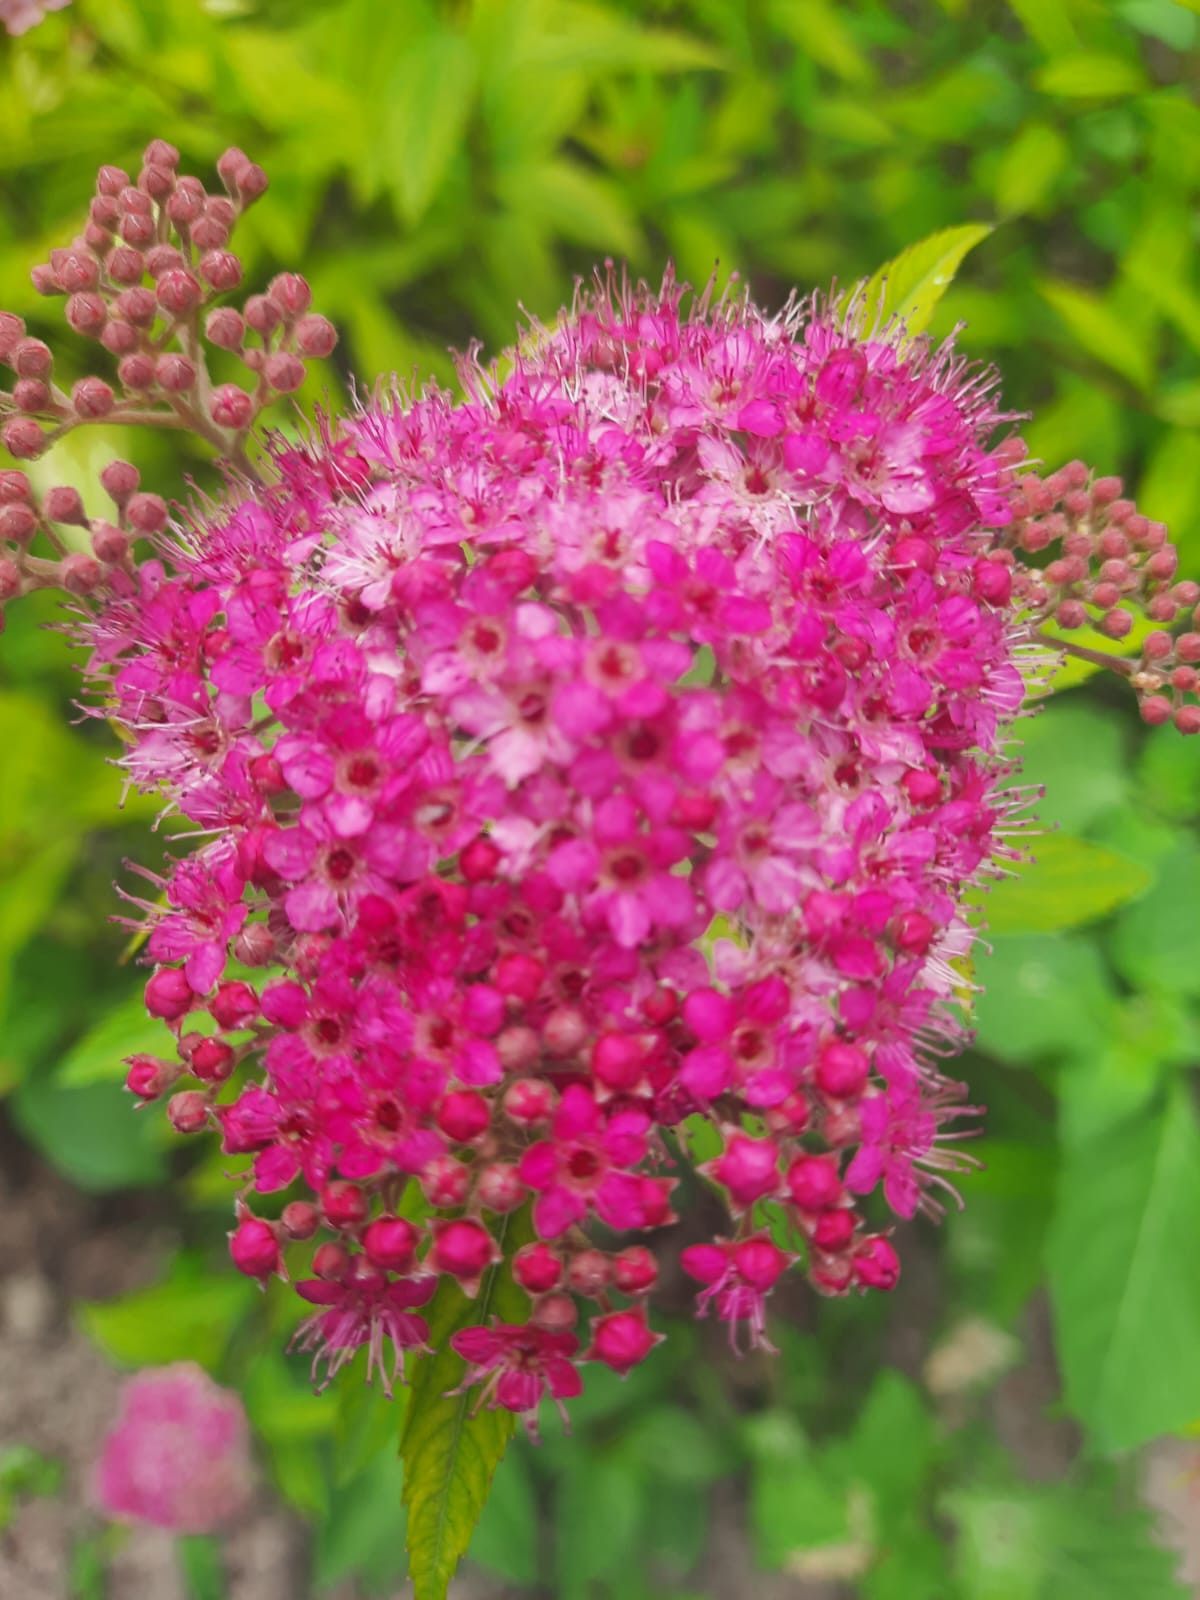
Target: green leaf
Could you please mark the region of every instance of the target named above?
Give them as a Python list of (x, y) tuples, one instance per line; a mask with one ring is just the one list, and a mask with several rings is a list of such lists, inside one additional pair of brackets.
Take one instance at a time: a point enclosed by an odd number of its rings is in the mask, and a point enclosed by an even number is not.
[(187, 1600), (222, 1600), (227, 1591), (224, 1567), (219, 1543), (210, 1537), (186, 1536), (178, 1539), (176, 1548), (183, 1577)]
[[(513, 1414), (500, 1408), (476, 1410), (479, 1396), (471, 1392), (451, 1394), (463, 1377), (463, 1362), (450, 1347), (449, 1339), (458, 1330), (486, 1322), (493, 1313), (505, 1321), (523, 1319), (528, 1301), (513, 1282), (505, 1261), (487, 1274), (475, 1301), (469, 1300), (452, 1280), (444, 1280), (430, 1306), (428, 1317), (433, 1354), (414, 1359), (409, 1406), (399, 1447), (405, 1470), (404, 1498), (407, 1509), (410, 1574), (416, 1600), (446, 1600), (450, 1580), (471, 1539), (488, 1494), (492, 1476), (504, 1454), (513, 1429)], [(529, 1222), (523, 1215), (501, 1219), (496, 1237), (507, 1258), (511, 1256)]]
[(1165, 989), (1183, 995), (1200, 995), (1200, 917), (1196, 916), (1200, 900), (1200, 854), (1192, 844), (1181, 842), (1176, 852), (1164, 861), (1154, 886), (1142, 899), (1121, 914), (1111, 941), (1111, 954), (1121, 975), (1138, 989)]
[(1008, 218), (1039, 210), (1048, 200), (1055, 184), (1070, 164), (1070, 148), (1057, 129), (1047, 123), (1033, 122), (1022, 128), (1002, 157), (995, 174), (993, 190), (997, 210), (1002, 217)]
[(37, 1073), (20, 1085), (11, 1098), (13, 1116), (22, 1132), (52, 1165), (83, 1190), (93, 1193), (153, 1185), (165, 1176), (164, 1129), (152, 1112), (138, 1111), (131, 1097), (116, 1083), (96, 1083), (80, 1089), (60, 1084), (55, 1073)]
[(1067, 98), (1111, 98), (1140, 93), (1147, 88), (1146, 79), (1136, 62), (1122, 57), (1096, 52), (1084, 52), (1051, 61), (1036, 74), (1034, 81), (1037, 88), (1046, 94)]
[(1022, 731), (1020, 784), (1040, 785), (1045, 791), (1031, 807), (1041, 827), (1060, 826), (1071, 832), (1081, 832), (1108, 811), (1121, 805), (1128, 791), (1127, 722), (1095, 705), (1056, 700), (1020, 724)]
[(224, 1270), (210, 1273), (194, 1255), (177, 1255), (166, 1281), (111, 1301), (85, 1303), (78, 1310), (83, 1329), (112, 1360), (131, 1367), (161, 1364), (183, 1359), (194, 1360), (212, 1371), (217, 1367), (238, 1323), (254, 1300), (253, 1284)]
[(453, 160), (462, 148), (464, 131), (473, 107), (477, 65), (469, 41), (461, 35), (444, 28), (408, 42), (398, 62), (390, 85), (383, 135), (386, 164), (402, 217), (411, 225), (420, 219), (433, 201)]
[(1177, 1083), (1160, 1112), (1113, 1127), (1066, 1150), (1060, 1176), (1059, 1197), (1048, 1244), (1048, 1266), (1059, 1357), (1063, 1370), (1067, 1404), (1090, 1431), (1097, 1448), (1103, 1451), (1129, 1450), (1160, 1434), (1183, 1427), (1200, 1417), (1200, 1277), (1187, 1266), (1200, 1258), (1200, 1137), (1186, 1087)]
[(1043, 298), (1064, 321), (1080, 348), (1093, 358), (1127, 379), (1141, 392), (1153, 389), (1155, 367), (1152, 353), (1138, 329), (1094, 292), (1063, 280), (1044, 280), (1037, 286)]
[(496, 1475), (468, 1551), (470, 1560), (511, 1583), (535, 1586), (539, 1576), (538, 1546), (539, 1522), (535, 1489), (525, 1454), (514, 1450), (505, 1460), (503, 1470)]
[(607, 1579), (624, 1582), (637, 1567), (640, 1529), (648, 1500), (649, 1482), (630, 1469), (628, 1458), (621, 1452), (597, 1447), (584, 1455), (576, 1441), (566, 1441), (555, 1478), (558, 1489), (554, 1512), (556, 1589), (562, 1600), (592, 1600), (597, 1582)]
[(570, 160), (555, 160), (508, 168), (499, 177), (498, 188), (502, 198), (519, 217), (574, 242), (622, 256), (636, 257), (644, 247), (640, 231), (618, 187)]
[[(164, 1021), (148, 1015), (141, 988), (112, 1007), (102, 1019), (68, 1050), (59, 1065), (55, 1078), (61, 1087), (79, 1088), (100, 1083), (122, 1083), (126, 1075), (125, 1058), (138, 1052), (175, 1058), (174, 1041)], [(126, 1102), (128, 1110), (134, 1110), (134, 1102)]]
[(358, 1477), (334, 1492), (328, 1513), (316, 1531), (312, 1578), (319, 1591), (332, 1588), (351, 1577), (370, 1594), (393, 1595), (405, 1572), (403, 1492), (404, 1480), (403, 1465), (392, 1451), (385, 1451)]
[(1082, 925), (1105, 916), (1124, 903), (1142, 894), (1154, 879), (1151, 873), (1138, 863), (1101, 846), (1062, 833), (1046, 835), (1034, 841), (1035, 862), (1019, 864), (1016, 877), (1004, 880), (978, 896), (976, 903), (982, 907), (987, 928), (995, 934), (1045, 933)]
[(966, 224), (945, 229), (909, 247), (876, 271), (867, 281), (862, 297), (865, 315), (870, 319), (878, 315), (882, 322), (895, 317), (903, 319), (907, 334), (917, 334), (924, 330), (967, 254), (994, 230), (987, 224)]
[(1099, 1049), (1104, 1043), (1115, 1007), (1105, 967), (1094, 941), (1075, 934), (1033, 934), (989, 937), (990, 952), (978, 956), (975, 976), (984, 989), (976, 998), (973, 1017), (979, 1045), (997, 1058), (1020, 1067), (1056, 1054)]

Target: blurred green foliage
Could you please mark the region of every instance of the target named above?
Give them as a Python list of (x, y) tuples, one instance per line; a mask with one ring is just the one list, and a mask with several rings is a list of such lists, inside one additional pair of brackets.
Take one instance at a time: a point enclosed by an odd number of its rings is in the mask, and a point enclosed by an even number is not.
[[(1200, 6), (1168, 0), (445, 0), (78, 0), (18, 43), (0, 47), (0, 299), (47, 335), (52, 319), (28, 286), (27, 266), (77, 229), (96, 162), (133, 163), (150, 136), (169, 137), (202, 172), (233, 141), (269, 169), (273, 187), (244, 227), (249, 277), (299, 265), (344, 336), (341, 373), (454, 376), (446, 345), (507, 344), (519, 313), (551, 315), (597, 259), (612, 255), (655, 277), (670, 257), (693, 282), (738, 270), (763, 302), (864, 276), (916, 240), (957, 227), (979, 240), (931, 325), (999, 366), (1034, 455), (1123, 473), (1146, 513), (1169, 520), (1189, 576), (1200, 576), (1200, 287), (1195, 266), (1200, 166)], [(575, 1438), (512, 1448), (472, 1549), (478, 1560), (520, 1589), (576, 1600), (702, 1595), (714, 1494), (744, 1500), (752, 1555), (762, 1567), (840, 1579), (865, 1600), (1149, 1600), (1180, 1593), (1131, 1493), (1124, 1452), (1200, 1422), (1200, 1154), (1191, 1071), (1200, 1059), (1200, 744), (1144, 730), (1124, 693), (1072, 668), (1050, 707), (1028, 723), (1024, 783), (1046, 785), (1040, 860), (983, 902), (994, 932), (976, 964), (978, 1043), (965, 1068), (990, 1120), (962, 1217), (909, 1230), (910, 1277), (892, 1300), (796, 1307), (779, 1316), (777, 1363), (721, 1361), (719, 1340), (679, 1327), (666, 1348), (622, 1385), (600, 1372), (574, 1410)], [(102, 726), (62, 727), (75, 680), (67, 649), (32, 603), (14, 613), (0, 658), (5, 811), (0, 857), (0, 1083), (12, 1121), (55, 1167), (92, 1192), (174, 1180), (183, 1248), (161, 1284), (126, 1301), (82, 1308), (83, 1325), (116, 1360), (133, 1365), (191, 1356), (241, 1385), (280, 1492), (313, 1521), (313, 1582), (318, 1592), (353, 1574), (368, 1592), (386, 1593), (404, 1571), (395, 1407), (350, 1382), (320, 1401), (280, 1350), (299, 1310), (284, 1292), (248, 1296), (221, 1259), (228, 1196), (220, 1157), (179, 1154), (153, 1111), (134, 1118), (119, 1089), (122, 1054), (149, 1046), (110, 891), (123, 857), (155, 862), (145, 803), (119, 800)], [(1061, 1411), (1080, 1427), (1078, 1461), (1051, 1485), (1026, 1482), (997, 1389), (1048, 1298), (1062, 1378)], [(57, 454), (53, 476), (86, 482), (89, 461), (122, 441), (90, 433)], [(186, 463), (152, 440), (149, 476), (170, 493)]]

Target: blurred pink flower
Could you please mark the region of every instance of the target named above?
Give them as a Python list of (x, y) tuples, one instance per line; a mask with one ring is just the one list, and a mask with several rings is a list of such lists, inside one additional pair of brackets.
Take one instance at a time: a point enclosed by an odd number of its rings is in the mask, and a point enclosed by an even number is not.
[(10, 36), (23, 34), (40, 23), (47, 12), (62, 10), (71, 0), (0, 0), (0, 19)]
[(95, 1468), (94, 1495), (101, 1509), (111, 1518), (144, 1522), (182, 1534), (205, 1534), (234, 1519), (247, 1503), (252, 1487), (249, 1426), (239, 1396), (219, 1386), (195, 1363), (183, 1362), (138, 1372), (123, 1386), (119, 1416), (106, 1436)]

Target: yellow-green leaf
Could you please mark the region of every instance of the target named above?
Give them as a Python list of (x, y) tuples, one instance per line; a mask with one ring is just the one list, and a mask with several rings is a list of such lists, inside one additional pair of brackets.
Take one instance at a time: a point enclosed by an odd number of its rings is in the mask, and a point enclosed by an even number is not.
[(1132, 325), (1095, 293), (1061, 280), (1046, 280), (1038, 285), (1041, 295), (1067, 325), (1076, 342), (1086, 353), (1126, 378), (1140, 390), (1148, 392), (1154, 385), (1154, 361), (1146, 341)]
[[(513, 1429), (513, 1415), (502, 1409), (478, 1409), (477, 1393), (451, 1394), (463, 1377), (463, 1362), (450, 1347), (450, 1337), (460, 1329), (486, 1323), (493, 1313), (503, 1320), (524, 1320), (529, 1302), (512, 1280), (506, 1261), (487, 1274), (475, 1301), (469, 1300), (452, 1280), (443, 1281), (429, 1309), (430, 1343), (436, 1353), (417, 1357), (413, 1363), (409, 1403), (400, 1444), (404, 1468), (404, 1502), (407, 1507), (410, 1574), (415, 1600), (445, 1600), (458, 1562), (465, 1553), (489, 1492), (492, 1476), (504, 1453)], [(524, 1214), (503, 1218), (496, 1232), (507, 1259), (528, 1234), (528, 1221)]]
[(1119, 56), (1089, 52), (1085, 52), (1051, 61), (1035, 76), (1035, 86), (1045, 93), (1066, 98), (1107, 98), (1139, 93), (1147, 87), (1143, 73), (1136, 63)]
[(1057, 129), (1045, 123), (1033, 122), (1022, 128), (1001, 159), (994, 181), (994, 195), (998, 212), (1005, 217), (1016, 216), (1038, 209), (1046, 200), (1054, 184), (1069, 164), (1070, 154), (1066, 141)]
[(897, 316), (902, 319), (909, 334), (919, 333), (927, 327), (937, 306), (967, 254), (993, 231), (990, 224), (965, 224), (940, 231), (909, 247), (879, 269), (867, 280), (863, 293), (863, 304), (868, 320), (878, 315), (883, 322)]
[(1152, 875), (1144, 866), (1102, 846), (1061, 833), (1047, 835), (1032, 844), (1035, 861), (1021, 865), (1016, 876), (1003, 881), (978, 898), (988, 930), (998, 934), (1051, 932), (1095, 921), (1143, 893), (1152, 882)]

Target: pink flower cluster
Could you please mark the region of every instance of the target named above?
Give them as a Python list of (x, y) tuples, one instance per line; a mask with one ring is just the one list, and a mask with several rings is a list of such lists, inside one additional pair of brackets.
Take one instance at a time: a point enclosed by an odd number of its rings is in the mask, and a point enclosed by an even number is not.
[(70, 4), (70, 0), (0, 0), (0, 21), (9, 34), (15, 36), (24, 34), (36, 26), (43, 20), (46, 13), (61, 10)]
[(199, 1366), (185, 1362), (135, 1373), (123, 1386), (119, 1414), (105, 1438), (95, 1469), (94, 1494), (97, 1504), (110, 1517), (144, 1522), (182, 1534), (208, 1534), (235, 1518), (246, 1507), (253, 1485), (248, 1421), (238, 1395), (218, 1386)]
[[(302, 448), (275, 442), (268, 475), (161, 533), (138, 566), (127, 542), (91, 576), (84, 634), (103, 711), (126, 729), (125, 771), (183, 818), (179, 852), (151, 882), (148, 1007), (177, 1033), (178, 1059), (134, 1058), (128, 1086), (145, 1101), (166, 1094), (177, 1130), (218, 1129), (226, 1156), (247, 1161), (231, 1249), (237, 1268), (264, 1281), (300, 1242), (315, 1241), (299, 1341), (331, 1375), (361, 1350), (388, 1387), (430, 1336), (422, 1311), (443, 1278), (472, 1295), (503, 1258), (530, 1302), (525, 1321), (465, 1329), (451, 1340), (485, 1399), (534, 1419), (542, 1396), (569, 1400), (588, 1361), (626, 1373), (656, 1345), (646, 1306), (659, 1269), (640, 1237), (673, 1223), (680, 1175), (689, 1163), (726, 1198), (727, 1234), (682, 1250), (700, 1309), (764, 1344), (766, 1298), (790, 1269), (826, 1295), (893, 1287), (900, 1269), (887, 1218), (939, 1211), (967, 1093), (936, 1066), (961, 1043), (956, 968), (976, 934), (965, 896), (1012, 848), (1006, 741), (1025, 692), (1020, 653), (1044, 659), (1038, 625), (1073, 597), (1110, 617), (1125, 594), (1161, 609), (1195, 603), (1166, 569), (1163, 542), (1072, 467), (1061, 529), (1051, 488), (1030, 496), (1020, 440), (1003, 439), (991, 376), (894, 328), (870, 336), (834, 307), (806, 301), (767, 316), (742, 295), (692, 303), (669, 277), (658, 292), (607, 277), (552, 328), (533, 327), (504, 378), (464, 362), (465, 401), (385, 393)], [(1026, 566), (1023, 553), (1072, 536), (1112, 561), (1120, 526), (1125, 579)], [(29, 565), (28, 543), (42, 506), (10, 562), (18, 588), (52, 578)], [(136, 480), (118, 463), (109, 489), (132, 520)], [(9, 510), (30, 500), (11, 473), (0, 488)]]

